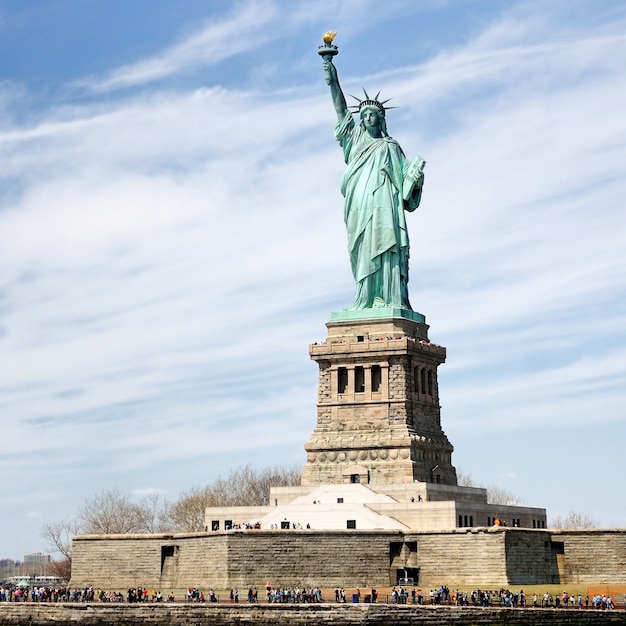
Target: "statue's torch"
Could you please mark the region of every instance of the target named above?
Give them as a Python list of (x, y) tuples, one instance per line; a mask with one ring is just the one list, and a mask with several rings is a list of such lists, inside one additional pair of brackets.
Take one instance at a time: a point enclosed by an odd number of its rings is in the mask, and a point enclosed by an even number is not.
[(332, 62), (332, 58), (338, 54), (338, 47), (332, 43), (337, 33), (336, 32), (328, 31), (322, 38), (324, 43), (318, 47), (318, 53), (324, 61)]
[(322, 57), (325, 66), (326, 82), (330, 85), (332, 82), (332, 70), (326, 63), (332, 63), (332, 58), (338, 54), (338, 47), (332, 43), (337, 33), (336, 32), (328, 31), (322, 38), (324, 43), (318, 47), (318, 54)]

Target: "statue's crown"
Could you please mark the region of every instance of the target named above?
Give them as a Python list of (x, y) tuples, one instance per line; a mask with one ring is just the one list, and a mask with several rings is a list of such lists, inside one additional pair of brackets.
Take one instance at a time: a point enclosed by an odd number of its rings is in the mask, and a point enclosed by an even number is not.
[(365, 99), (361, 100), (361, 99), (351, 95), (359, 104), (349, 107), (359, 112), (364, 108), (369, 106), (377, 108), (384, 116), (386, 110), (391, 109), (396, 107), (387, 107), (383, 106), (392, 98), (382, 101), (379, 101), (378, 98), (380, 94), (380, 90), (374, 98), (371, 98), (363, 88)]
[(365, 107), (369, 106), (373, 106), (379, 109), (385, 115), (385, 108), (382, 103), (375, 99), (365, 99), (361, 100), (358, 107), (359, 111)]

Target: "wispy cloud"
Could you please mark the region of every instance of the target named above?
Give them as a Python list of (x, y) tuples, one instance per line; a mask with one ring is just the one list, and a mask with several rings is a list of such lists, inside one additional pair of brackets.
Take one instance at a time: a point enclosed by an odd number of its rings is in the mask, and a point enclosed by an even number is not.
[(277, 10), (274, 2), (264, 2), (260, 0), (254, 2), (236, 3), (230, 15), (209, 20), (202, 28), (156, 55), (118, 68), (103, 78), (95, 77), (79, 81), (83, 86), (88, 87), (95, 92), (103, 92), (139, 86), (182, 74), (194, 72), (201, 68), (217, 64), (229, 57), (254, 48), (267, 39), (276, 36), (268, 26), (275, 21)]
[[(307, 342), (323, 339), (328, 312), (348, 305), (353, 287), (347, 258), (339, 185), (344, 163), (331, 135), (335, 117), (321, 74), (305, 74), (298, 84), (252, 85), (245, 79), (197, 90), (168, 80), (242, 49), (255, 50), (269, 35), (301, 24), (286, 41), (304, 58), (303, 32), (312, 39), (305, 12), (283, 13), (281, 4), (244, 3), (161, 54), (89, 80), (93, 102), (71, 101), (37, 112), (30, 122), (11, 123), (12, 102), (0, 138), (3, 166), (0, 204), (0, 411), (4, 416), (0, 468), (7, 473), (19, 467), (24, 483), (37, 486), (42, 472), (58, 486), (52, 498), (58, 510), (105, 487), (100, 469), (107, 466), (110, 480), (141, 493), (157, 489), (170, 496), (248, 458), (271, 464), (278, 457), (297, 461), (314, 423), (316, 372), (307, 355)], [(374, 84), (401, 106), (389, 114), (389, 128), (410, 157), (417, 152), (428, 160), (423, 206), (408, 218), (412, 242), (410, 291), (414, 307), (427, 315), (432, 339), (449, 347), (448, 363), (441, 368), (443, 424), (462, 459), (486, 430), (491, 437), (523, 437), (529, 427), (553, 431), (583, 427), (591, 414), (598, 425), (618, 428), (624, 399), (624, 302), (626, 221), (622, 217), (626, 147), (623, 14), (585, 24), (567, 21), (564, 5), (519, 4), (476, 37), (422, 62), (367, 75), (368, 46), (361, 47), (362, 75), (341, 74), (346, 91)], [(22, 483), (9, 486), (5, 501), (27, 515)], [(480, 457), (470, 471), (481, 480), (491, 466)], [(505, 459), (498, 475), (525, 473)]]

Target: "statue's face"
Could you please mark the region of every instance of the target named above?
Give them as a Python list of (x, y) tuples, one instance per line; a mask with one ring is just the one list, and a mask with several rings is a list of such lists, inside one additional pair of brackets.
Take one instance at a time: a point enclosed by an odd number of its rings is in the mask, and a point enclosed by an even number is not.
[(381, 114), (375, 107), (365, 107), (360, 111), (360, 116), (363, 122), (364, 127), (372, 136), (377, 137), (381, 136), (382, 126)]

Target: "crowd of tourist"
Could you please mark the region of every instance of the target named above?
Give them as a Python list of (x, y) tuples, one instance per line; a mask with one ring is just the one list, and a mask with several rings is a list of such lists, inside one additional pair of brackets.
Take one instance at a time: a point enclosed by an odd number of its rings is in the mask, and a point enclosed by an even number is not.
[[(311, 529), (310, 523), (303, 524), (299, 522), (291, 522), (284, 520), (283, 522), (270, 524), (266, 529), (273, 530), (296, 530)], [(262, 530), (261, 521), (256, 522), (246, 522), (242, 523), (238, 522), (231, 522), (225, 526), (224, 531), (241, 530)], [(219, 522), (214, 522), (211, 527), (211, 531), (216, 532), (220, 530)], [(205, 525), (205, 531), (208, 532), (209, 527)], [(318, 501), (313, 501), (313, 505), (319, 503)]]
[[(592, 600), (594, 608), (599, 609), (614, 609), (615, 607), (612, 597), (608, 597), (603, 594), (602, 595), (598, 594)], [(624, 607), (626, 610), (626, 601)]]
[(42, 586), (25, 587), (2, 583), (0, 586), (0, 602), (24, 602), (28, 601), (37, 602), (66, 602), (71, 601), (71, 595), (69, 589), (64, 586), (60, 587)]
[[(430, 589), (428, 593), (414, 587), (410, 590), (404, 586), (392, 587), (390, 594), (383, 597), (383, 602), (390, 602), (394, 604), (475, 606), (517, 608), (531, 607), (535, 608), (612, 610), (616, 608), (615, 600), (607, 594), (592, 595), (570, 594), (566, 591), (554, 595), (548, 592), (541, 595), (534, 593), (528, 598), (523, 590), (511, 591), (507, 589), (491, 590), (474, 589), (471, 593), (451, 589), (443, 585), (438, 588)], [(175, 602), (175, 593), (171, 591), (166, 599), (160, 590), (139, 586), (131, 588), (124, 594), (118, 591), (109, 591), (88, 586), (84, 588), (71, 590), (66, 586), (36, 586), (28, 587), (0, 582), (0, 602), (89, 602), (120, 603), (126, 601), (130, 603), (146, 603)], [(319, 603), (324, 602), (321, 587), (274, 587), (269, 581), (265, 586), (265, 602), (280, 604)], [(240, 595), (238, 588), (231, 588), (228, 597), (219, 598), (212, 587), (206, 596), (200, 588), (190, 587), (185, 591), (184, 600), (191, 603), (206, 603), (229, 602), (239, 605)], [(378, 591), (374, 588), (363, 594), (359, 588), (348, 594), (343, 587), (336, 587), (334, 593), (335, 603), (359, 602), (374, 603), (379, 601)], [(259, 601), (257, 587), (249, 587), (246, 601), (252, 605)]]
[[(225, 530), (239, 530), (243, 529), (248, 530), (252, 530), (261, 529), (261, 521), (256, 522), (232, 523), (230, 525), (226, 526)], [(204, 530), (208, 530), (207, 526)], [(216, 530), (215, 528), (212, 530)]]
[(297, 586), (294, 588), (289, 587), (285, 588), (273, 588), (270, 584), (266, 584), (266, 599), (268, 603), (320, 603), (323, 601), (321, 588), (317, 587), (301, 588)]

